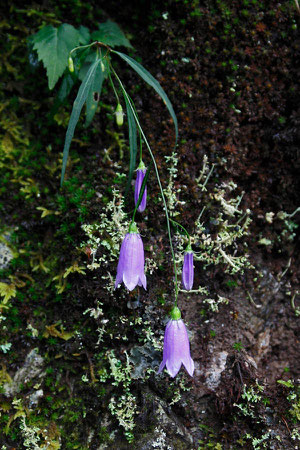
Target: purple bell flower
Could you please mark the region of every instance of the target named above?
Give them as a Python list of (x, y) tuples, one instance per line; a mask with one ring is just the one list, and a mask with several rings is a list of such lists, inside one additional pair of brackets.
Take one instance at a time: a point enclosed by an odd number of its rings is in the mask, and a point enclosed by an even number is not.
[(182, 274), (182, 281), (184, 288), (184, 289), (188, 291), (192, 289), (194, 280), (194, 274), (193, 257), (193, 253), (190, 243), (185, 250), (183, 267)]
[[(137, 204), (141, 188), (146, 172), (146, 168), (143, 162), (141, 161), (136, 172), (137, 172), (137, 175), (135, 184), (135, 188), (134, 197), (135, 205)], [(140, 203), (138, 209), (139, 213), (144, 211), (146, 207), (147, 193), (147, 186), (145, 186), (144, 192)]]
[(181, 319), (180, 309), (175, 306), (171, 312), (171, 320), (167, 323), (164, 337), (163, 360), (160, 365), (158, 373), (161, 373), (165, 366), (170, 376), (174, 378), (180, 370), (182, 363), (190, 376), (193, 376), (194, 368), (194, 362), (190, 355), (190, 348), (187, 330), (184, 323)]
[(123, 282), (129, 291), (133, 290), (137, 286), (143, 286), (146, 290), (146, 277), (144, 271), (144, 252), (143, 243), (140, 235), (138, 232), (136, 224), (132, 223), (129, 228), (129, 233), (127, 233), (123, 240), (121, 247), (118, 265), (115, 285), (115, 289)]

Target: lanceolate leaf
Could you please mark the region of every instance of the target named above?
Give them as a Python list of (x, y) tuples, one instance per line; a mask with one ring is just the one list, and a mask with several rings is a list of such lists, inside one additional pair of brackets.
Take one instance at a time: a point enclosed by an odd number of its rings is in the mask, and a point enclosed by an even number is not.
[(68, 65), (68, 57), (71, 50), (79, 44), (79, 32), (72, 26), (68, 24), (62, 24), (57, 28), (52, 27), (54, 26), (49, 25), (43, 28), (36, 34), (32, 38), (34, 45), (33, 49), (37, 50), (38, 56), (42, 62), (47, 71), (49, 89), (53, 89), (56, 83)]
[(130, 187), (134, 169), (135, 169), (136, 164), (137, 146), (137, 129), (135, 120), (128, 100), (124, 94), (124, 99), (126, 104), (127, 116), (128, 121), (129, 135), (130, 158), (129, 172), (127, 184), (125, 192), (126, 196), (128, 192)]
[(100, 29), (92, 33), (92, 39), (97, 40), (111, 47), (119, 46), (123, 46), (128, 48), (132, 48), (130, 43), (122, 31), (117, 24), (109, 20), (106, 22), (98, 25), (99, 28)]
[(113, 51), (129, 64), (151, 87), (153, 87), (162, 99), (169, 111), (174, 123), (175, 128), (176, 142), (177, 144), (178, 134), (178, 125), (176, 116), (174, 110), (170, 101), (167, 95), (157, 80), (140, 64), (132, 58), (125, 54), (117, 51)]
[(77, 123), (83, 106), (87, 98), (90, 89), (92, 85), (94, 85), (97, 68), (100, 63), (99, 59), (92, 64), (85, 77), (80, 87), (76, 98), (74, 102), (72, 111), (66, 135), (63, 153), (63, 158), (61, 178), (61, 185), (62, 185), (64, 178), (70, 145), (73, 137), (75, 128)]
[(104, 78), (104, 73), (102, 69), (101, 63), (99, 63), (96, 69), (93, 83), (91, 84), (86, 101), (86, 117), (85, 126), (87, 127), (92, 121), (96, 111), (100, 97)]
[(62, 103), (66, 98), (69, 94), (73, 86), (75, 81), (73, 77), (72, 77), (70, 73), (67, 73), (64, 77), (63, 79), (57, 95), (58, 100)]

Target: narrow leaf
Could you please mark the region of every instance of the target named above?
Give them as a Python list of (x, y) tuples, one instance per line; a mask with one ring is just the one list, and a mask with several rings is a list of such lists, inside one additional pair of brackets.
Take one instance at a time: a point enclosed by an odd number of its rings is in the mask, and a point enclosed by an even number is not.
[(106, 22), (98, 25), (99, 28), (100, 29), (92, 33), (92, 39), (97, 40), (111, 47), (119, 46), (123, 46), (129, 48), (133, 48), (129, 41), (124, 34), (117, 24), (109, 20)]
[(104, 73), (102, 69), (101, 63), (100, 62), (96, 69), (94, 80), (90, 87), (87, 98), (86, 103), (86, 116), (85, 127), (87, 127), (92, 121), (96, 111), (99, 101), (101, 93), (104, 77)]
[(178, 125), (176, 116), (174, 110), (170, 101), (167, 95), (157, 80), (140, 64), (132, 58), (125, 54), (117, 51), (112, 51), (118, 55), (130, 65), (144, 80), (147, 83), (157, 92), (162, 99), (168, 109), (171, 116), (173, 120), (175, 128), (176, 142), (177, 144), (178, 136)]
[(33, 48), (37, 51), (39, 60), (41, 60), (47, 71), (49, 89), (53, 89), (56, 83), (68, 65), (68, 57), (71, 50), (79, 44), (79, 32), (72, 26), (68, 24), (63, 24), (58, 28), (54, 28), (51, 24), (43, 28), (31, 38), (34, 44)]
[(57, 97), (60, 103), (62, 103), (66, 98), (69, 94), (74, 84), (74, 78), (70, 75), (72, 74), (67, 73), (64, 77), (61, 84), (58, 92)]
[(137, 147), (137, 129), (135, 120), (128, 100), (126, 96), (124, 94), (124, 98), (126, 105), (128, 123), (129, 135), (130, 159), (128, 179), (125, 192), (126, 196), (128, 192), (129, 191), (133, 175), (133, 171), (134, 171), (136, 165)]
[(63, 158), (61, 178), (61, 185), (62, 185), (64, 178), (70, 145), (74, 134), (75, 128), (77, 123), (83, 106), (86, 100), (91, 86), (93, 85), (97, 67), (101, 61), (99, 59), (92, 64), (85, 77), (80, 87), (76, 98), (74, 102), (72, 111), (66, 135), (63, 153)]

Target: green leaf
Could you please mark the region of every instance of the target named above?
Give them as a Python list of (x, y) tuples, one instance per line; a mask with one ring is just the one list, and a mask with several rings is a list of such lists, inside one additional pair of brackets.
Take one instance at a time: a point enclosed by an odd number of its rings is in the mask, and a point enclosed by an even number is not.
[(63, 153), (63, 158), (61, 178), (61, 185), (62, 185), (64, 178), (70, 145), (74, 134), (75, 128), (77, 123), (83, 106), (86, 100), (91, 87), (94, 83), (98, 65), (100, 64), (100, 60), (96, 60), (90, 67), (80, 87), (76, 98), (74, 102), (72, 111), (66, 135)]
[(103, 43), (111, 47), (119, 46), (123, 46), (129, 48), (133, 48), (129, 41), (124, 34), (117, 24), (109, 20), (106, 22), (98, 25), (99, 30), (92, 33), (92, 39)]
[(56, 83), (68, 65), (68, 57), (71, 50), (79, 44), (79, 32), (72, 26), (68, 24), (61, 24), (58, 29), (50, 25), (43, 28), (36, 34), (32, 37), (32, 41), (34, 44), (33, 48), (37, 51), (39, 60), (41, 60), (47, 71), (49, 89), (53, 89)]
[(136, 164), (137, 148), (137, 129), (135, 120), (132, 111), (132, 106), (130, 106), (126, 96), (124, 94), (124, 99), (126, 104), (127, 116), (128, 121), (129, 135), (130, 158), (129, 171), (128, 179), (125, 192), (126, 196), (130, 188), (131, 182), (133, 176), (133, 172), (135, 168)]
[(69, 94), (75, 82), (71, 74), (67, 73), (64, 77), (63, 79), (57, 95), (57, 99), (58, 99), (61, 104), (66, 98)]
[(90, 34), (90, 32), (88, 28), (84, 26), (81, 25), (79, 28), (79, 43), (84, 45), (89, 43), (91, 39)]
[(96, 51), (89, 49), (88, 49), (86, 54), (81, 55), (79, 59), (79, 63), (80, 67), (78, 75), (78, 78), (82, 81), (85, 77), (92, 63), (97, 59), (97, 55)]
[(92, 121), (96, 111), (100, 97), (103, 83), (104, 79), (104, 73), (102, 69), (101, 62), (100, 62), (96, 69), (94, 80), (89, 90), (86, 102), (86, 116), (85, 127), (87, 127)]
[(132, 58), (127, 55), (117, 51), (113, 51), (113, 53), (117, 54), (131, 66), (144, 80), (147, 83), (157, 92), (162, 99), (169, 111), (174, 123), (175, 128), (176, 144), (178, 139), (178, 125), (176, 116), (174, 110), (170, 101), (167, 95), (157, 80), (140, 64)]

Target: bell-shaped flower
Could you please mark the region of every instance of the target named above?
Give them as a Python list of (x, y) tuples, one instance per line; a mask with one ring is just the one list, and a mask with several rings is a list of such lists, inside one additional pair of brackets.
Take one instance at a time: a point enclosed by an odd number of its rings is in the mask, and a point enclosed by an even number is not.
[(186, 327), (184, 323), (181, 319), (181, 314), (178, 307), (174, 307), (171, 313), (171, 320), (167, 323), (164, 337), (163, 360), (160, 365), (158, 373), (162, 372), (163, 369), (166, 365), (166, 368), (171, 377), (175, 377), (183, 364), (190, 376), (193, 376), (194, 368), (194, 362), (190, 355), (190, 345)]
[[(141, 188), (146, 172), (146, 168), (143, 162), (141, 161), (136, 172), (137, 172), (135, 187), (134, 197), (135, 205), (137, 204), (140, 193)], [(146, 207), (147, 193), (147, 186), (145, 186), (144, 192), (140, 203), (138, 209), (139, 213), (144, 211)]]
[(134, 222), (129, 226), (129, 231), (124, 238), (121, 247), (118, 265), (115, 286), (115, 290), (123, 281), (128, 290), (133, 290), (137, 286), (143, 286), (146, 290), (146, 277), (144, 271), (144, 249), (142, 240), (135, 223)]
[(184, 288), (184, 289), (188, 291), (192, 289), (194, 280), (194, 274), (193, 257), (193, 253), (190, 243), (185, 250), (183, 267), (182, 274), (182, 281)]

